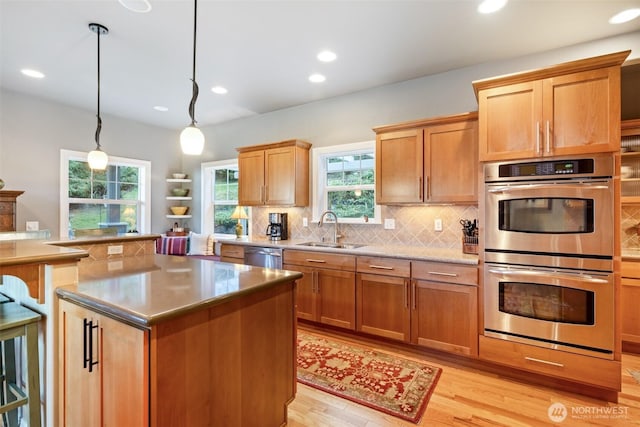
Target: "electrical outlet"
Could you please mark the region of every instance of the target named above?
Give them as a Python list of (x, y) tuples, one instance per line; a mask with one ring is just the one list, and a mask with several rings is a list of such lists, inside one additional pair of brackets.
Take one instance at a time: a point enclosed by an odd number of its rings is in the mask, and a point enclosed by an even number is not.
[(434, 230), (438, 232), (440, 232), (443, 230), (443, 226), (442, 221), (440, 218), (436, 218), (434, 221)]
[(304, 227), (308, 227), (308, 219), (307, 217), (303, 217), (302, 220), (302, 226)]
[(395, 219), (384, 219), (384, 229), (395, 229)]
[(26, 231), (38, 231), (39, 229), (39, 222), (37, 221), (26, 221)]
[(123, 245), (112, 245), (108, 246), (108, 255), (122, 254), (123, 252)]

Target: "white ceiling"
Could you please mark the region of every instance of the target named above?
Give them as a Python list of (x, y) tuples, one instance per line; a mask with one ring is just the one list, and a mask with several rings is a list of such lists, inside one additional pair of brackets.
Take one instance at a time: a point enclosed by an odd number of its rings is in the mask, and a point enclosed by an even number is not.
[[(511, 0), (503, 10), (493, 15), (481, 15), (476, 12), (477, 0), (275, 1), (227, 1), (199, 0), (198, 5), (197, 80), (201, 90), (196, 107), (196, 118), (200, 126), (271, 111), (480, 63), (519, 56), (639, 30), (640, 18), (622, 25), (610, 25), (607, 20), (622, 9), (640, 6), (640, 0)], [(189, 123), (188, 106), (191, 97), (193, 0), (149, 0), (153, 9), (145, 14), (128, 11), (116, 0), (0, 0), (0, 83), (2, 87), (43, 97), (92, 111), (96, 109), (97, 73), (97, 36), (87, 28), (92, 21), (109, 27), (109, 34), (101, 38), (101, 112), (172, 129), (182, 128)], [(318, 62), (315, 55), (324, 48), (337, 52), (338, 60), (328, 64)], [(46, 74), (46, 79), (35, 80), (22, 76), (20, 68), (36, 68)], [(306, 78), (315, 71), (325, 74), (328, 80), (321, 84), (312, 84)], [(224, 85), (230, 92), (222, 97), (210, 92), (213, 85)], [(156, 104), (170, 109), (163, 113), (152, 110)]]

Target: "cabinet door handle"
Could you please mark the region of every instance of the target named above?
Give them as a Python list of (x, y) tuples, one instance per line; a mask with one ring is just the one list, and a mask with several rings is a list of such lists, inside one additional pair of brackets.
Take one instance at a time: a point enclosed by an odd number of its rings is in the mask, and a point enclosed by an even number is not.
[(455, 277), (459, 276), (457, 275), (459, 274), (455, 273), (441, 272), (435, 271), (428, 271), (428, 274), (440, 276)]
[(314, 271), (315, 277), (315, 281), (316, 293), (320, 293), (319, 284), (319, 273), (318, 271)]
[(420, 177), (418, 178), (419, 184), (419, 199), (420, 201), (424, 201), (424, 194), (423, 181), (422, 177)]
[(394, 270), (394, 267), (387, 266), (375, 265), (369, 265), (369, 268), (373, 269), (390, 270)]
[(408, 289), (407, 281), (406, 278), (403, 282), (403, 307), (405, 308), (409, 308), (408, 299), (408, 294), (409, 290)]
[(546, 125), (546, 152), (549, 153), (550, 153), (551, 143), (552, 142), (550, 136), (550, 122), (551, 121), (547, 120)]
[[(425, 189), (424, 191), (425, 195), (424, 196), (426, 200), (428, 200), (430, 196), (429, 179), (428, 175), (427, 177), (426, 175), (424, 178), (424, 185)], [(425, 200), (422, 197), (421, 195), (421, 200)]]
[(326, 260), (320, 259), (305, 259), (306, 262), (317, 263), (326, 263)]
[(541, 154), (540, 137), (540, 123), (538, 120), (536, 123), (536, 152), (537, 154)]
[(84, 324), (83, 333), (84, 331), (83, 348), (83, 358), (84, 356), (83, 368), (88, 368), (88, 372), (93, 372), (93, 366), (97, 365), (100, 362), (98, 360), (94, 361), (93, 358), (93, 347), (94, 341), (93, 339), (94, 329), (98, 330), (98, 324), (87, 320), (85, 317), (83, 320)]
[(88, 347), (89, 343), (88, 332), (89, 321), (85, 318), (83, 320), (83, 369), (86, 369), (88, 366), (89, 361), (90, 361), (88, 356), (89, 352), (89, 348)]
[(417, 285), (415, 280), (414, 279), (411, 283), (411, 294), (412, 292), (411, 298), (412, 302), (412, 306), (414, 310), (417, 308), (416, 295), (416, 287)]
[(525, 356), (525, 360), (532, 361), (530, 362), (535, 362), (548, 365), (559, 367), (564, 367), (564, 364), (563, 364), (556, 362), (549, 361)]
[(264, 188), (264, 203), (268, 203), (269, 199), (269, 194), (268, 185), (265, 185)]

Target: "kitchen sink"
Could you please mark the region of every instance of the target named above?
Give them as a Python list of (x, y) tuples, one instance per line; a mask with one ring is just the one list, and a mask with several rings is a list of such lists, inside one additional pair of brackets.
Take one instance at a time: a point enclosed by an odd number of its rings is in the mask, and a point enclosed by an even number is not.
[(360, 244), (346, 243), (340, 244), (342, 243), (319, 242), (306, 242), (304, 243), (299, 243), (298, 246), (316, 247), (320, 247), (338, 249), (351, 249), (360, 248), (366, 245)]

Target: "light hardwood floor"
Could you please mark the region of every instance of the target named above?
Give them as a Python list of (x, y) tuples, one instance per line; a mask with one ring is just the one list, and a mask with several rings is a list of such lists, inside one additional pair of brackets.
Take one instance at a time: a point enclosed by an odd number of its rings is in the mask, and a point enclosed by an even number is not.
[[(448, 361), (446, 357), (438, 357), (371, 341), (356, 339), (345, 335), (322, 331), (326, 335), (371, 346), (386, 352), (399, 354), (442, 368), (442, 374), (419, 425), (424, 426), (544, 426), (553, 425), (547, 413), (549, 406), (555, 403), (562, 403), (567, 409), (569, 416), (558, 426), (619, 426), (640, 425), (640, 386), (626, 369), (640, 370), (640, 355), (623, 354), (622, 390), (618, 403), (606, 402), (538, 385), (532, 385)], [(289, 405), (288, 427), (321, 426), (341, 427), (346, 426), (368, 427), (397, 426), (412, 426), (416, 425), (317, 390), (298, 383), (296, 399)], [(300, 328), (320, 332), (303, 324)], [(609, 413), (618, 412), (616, 416)]]

